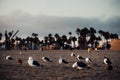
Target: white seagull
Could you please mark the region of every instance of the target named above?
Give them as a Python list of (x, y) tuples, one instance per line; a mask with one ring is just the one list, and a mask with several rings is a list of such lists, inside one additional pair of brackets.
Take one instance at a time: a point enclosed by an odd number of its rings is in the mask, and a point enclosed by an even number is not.
[(75, 57), (75, 55), (72, 51), (71, 56), (71, 57)]
[(79, 61), (80, 62), (76, 62), (71, 66), (74, 68), (83, 69), (87, 69), (88, 67), (88, 65), (84, 63)]
[(33, 57), (29, 57), (28, 62), (29, 65), (34, 67), (35, 66), (40, 66), (40, 64), (36, 61), (33, 60)]
[(19, 53), (20, 54), (22, 54), (21, 50)]
[(12, 57), (8, 55), (7, 57), (6, 55), (6, 60), (13, 60), (13, 58)]
[(42, 57), (42, 60), (46, 62), (49, 61), (47, 62), (51, 62), (51, 60), (47, 57)]
[(79, 60), (83, 60), (85, 58), (81, 57), (83, 56), (77, 55), (77, 59)]
[(69, 62), (68, 63), (65, 59), (61, 58), (59, 60), (59, 64), (68, 64)]
[(91, 59), (87, 57), (86, 59), (85, 57), (85, 61), (88, 63), (92, 63), (92, 60)]
[(104, 62), (107, 66), (108, 65), (112, 64), (111, 60), (107, 57), (104, 57)]

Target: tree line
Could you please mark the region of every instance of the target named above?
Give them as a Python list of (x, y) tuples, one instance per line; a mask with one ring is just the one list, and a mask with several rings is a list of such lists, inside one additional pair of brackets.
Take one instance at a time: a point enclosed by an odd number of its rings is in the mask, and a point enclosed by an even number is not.
[[(74, 36), (73, 37), (72, 32), (68, 32), (69, 36), (68, 38), (66, 35), (63, 35), (61, 36), (57, 33), (53, 35), (50, 32), (46, 37), (45, 35), (43, 40), (40, 40), (37, 33), (32, 33), (31, 36), (25, 37), (27, 38), (23, 38), (16, 36), (16, 37), (14, 36), (18, 33), (17, 32), (14, 34), (13, 35), (14, 31), (8, 32), (7, 33), (7, 29), (5, 32), (4, 37), (5, 35), (5, 40), (4, 42), (0, 44), (0, 48), (1, 47), (4, 45), (6, 50), (17, 49), (22, 49), (37, 50), (41, 48), (43, 51), (43, 47), (48, 47), (48, 49), (51, 45), (54, 46), (55, 51), (56, 50), (64, 49), (62, 50), (74, 50), (72, 49), (84, 50), (88, 48), (89, 47), (93, 48), (97, 48), (99, 45), (99, 41), (103, 40), (102, 39), (102, 36), (106, 41), (106, 42), (102, 47), (102, 49), (110, 49), (111, 46), (108, 40), (111, 39), (119, 39), (118, 34), (114, 34), (107, 31), (100, 30), (97, 32), (93, 27), (89, 27), (91, 28), (89, 29), (85, 27), (86, 28), (79, 29), (81, 28), (77, 28), (75, 32), (77, 35), (78, 36)], [(0, 33), (0, 40), (2, 40), (3, 35), (4, 34)], [(78, 45), (77, 47), (75, 43), (79, 44)], [(87, 40), (87, 37), (89, 37), (89, 40)], [(99, 36), (98, 36), (95, 34), (99, 34)]]

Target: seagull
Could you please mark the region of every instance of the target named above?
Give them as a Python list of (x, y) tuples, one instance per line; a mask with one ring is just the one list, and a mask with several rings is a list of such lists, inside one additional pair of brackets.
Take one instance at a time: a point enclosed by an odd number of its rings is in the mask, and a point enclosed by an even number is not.
[(17, 61), (19, 65), (20, 64), (21, 66), (22, 62), (22, 61), (19, 57)]
[(85, 57), (85, 61), (88, 63), (92, 63), (92, 60), (91, 59), (87, 57), (86, 59)]
[(13, 58), (12, 57), (8, 55), (7, 57), (6, 55), (6, 60), (13, 60)]
[(21, 50), (19, 53), (20, 54), (22, 54)]
[(81, 57), (83, 56), (77, 55), (77, 59), (79, 60), (83, 60), (85, 58)]
[(107, 57), (104, 57), (104, 63), (107, 65), (112, 64), (111, 60)]
[(40, 64), (36, 61), (33, 60), (33, 57), (29, 57), (28, 63), (29, 65), (34, 67), (35, 66), (40, 66)]
[(47, 62), (51, 62), (51, 60), (47, 57), (42, 57), (42, 60), (46, 62), (49, 61)]
[(75, 55), (72, 51), (71, 56), (71, 57), (75, 57)]
[(83, 69), (87, 69), (88, 68), (87, 64), (84, 63), (79, 61), (80, 62), (76, 62), (71, 66), (74, 68)]
[(65, 60), (66, 59), (61, 58), (59, 60), (59, 64), (63, 64), (61, 63), (65, 64), (67, 64), (70, 63)]

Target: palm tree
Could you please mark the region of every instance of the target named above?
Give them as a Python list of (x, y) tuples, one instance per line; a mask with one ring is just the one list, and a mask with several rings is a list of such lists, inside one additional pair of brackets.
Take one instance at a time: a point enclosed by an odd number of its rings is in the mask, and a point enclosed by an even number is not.
[(58, 33), (57, 33), (53, 36), (55, 37), (55, 41), (56, 49), (60, 49), (61, 48), (62, 40)]
[(8, 33), (9, 37), (10, 39), (13, 33), (13, 31), (12, 31)]
[(48, 41), (49, 43), (48, 38), (46, 35), (44, 38), (45, 45), (48, 45)]
[(51, 32), (49, 35), (48, 33), (48, 39), (51, 45), (52, 44), (56, 41), (55, 40), (54, 37), (53, 39)]
[(82, 29), (81, 29), (80, 33), (81, 37), (81, 44), (82, 48), (80, 49), (86, 49), (87, 47), (87, 42), (86, 37), (88, 36), (89, 32), (89, 31), (86, 27)]
[(0, 40), (2, 40), (2, 33), (0, 33)]
[(73, 45), (75, 49), (75, 41), (77, 41), (77, 39), (74, 35), (74, 37), (72, 37)]
[(118, 34), (115, 34), (111, 33), (110, 36), (111, 39), (119, 39)]
[(89, 34), (90, 38), (88, 42), (89, 44), (90, 42), (92, 49), (94, 44), (94, 43), (96, 39), (95, 32), (96, 34), (96, 31), (92, 26), (89, 31)]
[(66, 35), (62, 35), (61, 40), (62, 40), (61, 47), (63, 47), (63, 49), (67, 49), (68, 48), (67, 45), (67, 36)]
[(87, 45), (87, 42), (86, 37), (89, 33), (89, 31), (86, 27), (82, 29), (77, 28), (76, 31), (76, 32), (78, 36), (78, 45), (80, 49), (86, 49)]
[(60, 38), (62, 38), (62, 41), (63, 43), (67, 42), (67, 37), (68, 36), (64, 35)]
[(79, 37), (80, 35), (80, 29), (78, 27), (76, 30), (76, 33)]
[(67, 33), (69, 34), (69, 39), (72, 39), (72, 32)]

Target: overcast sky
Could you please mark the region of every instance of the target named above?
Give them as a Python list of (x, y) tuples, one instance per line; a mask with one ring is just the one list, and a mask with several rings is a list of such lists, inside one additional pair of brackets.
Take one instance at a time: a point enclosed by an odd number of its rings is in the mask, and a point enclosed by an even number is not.
[(12, 31), (10, 30), (15, 30), (15, 31), (19, 29), (21, 33), (17, 34), (21, 36), (29, 35), (33, 32), (38, 33), (40, 37), (41, 36), (44, 36), (50, 33), (68, 34), (69, 31), (73, 33), (74, 35), (76, 28), (81, 28), (85, 27), (90, 28), (88, 27), (93, 27), (97, 30), (103, 29), (101, 30), (108, 31), (114, 33), (116, 33), (120, 35), (120, 0), (0, 0), (0, 32), (4, 33), (5, 30)]

